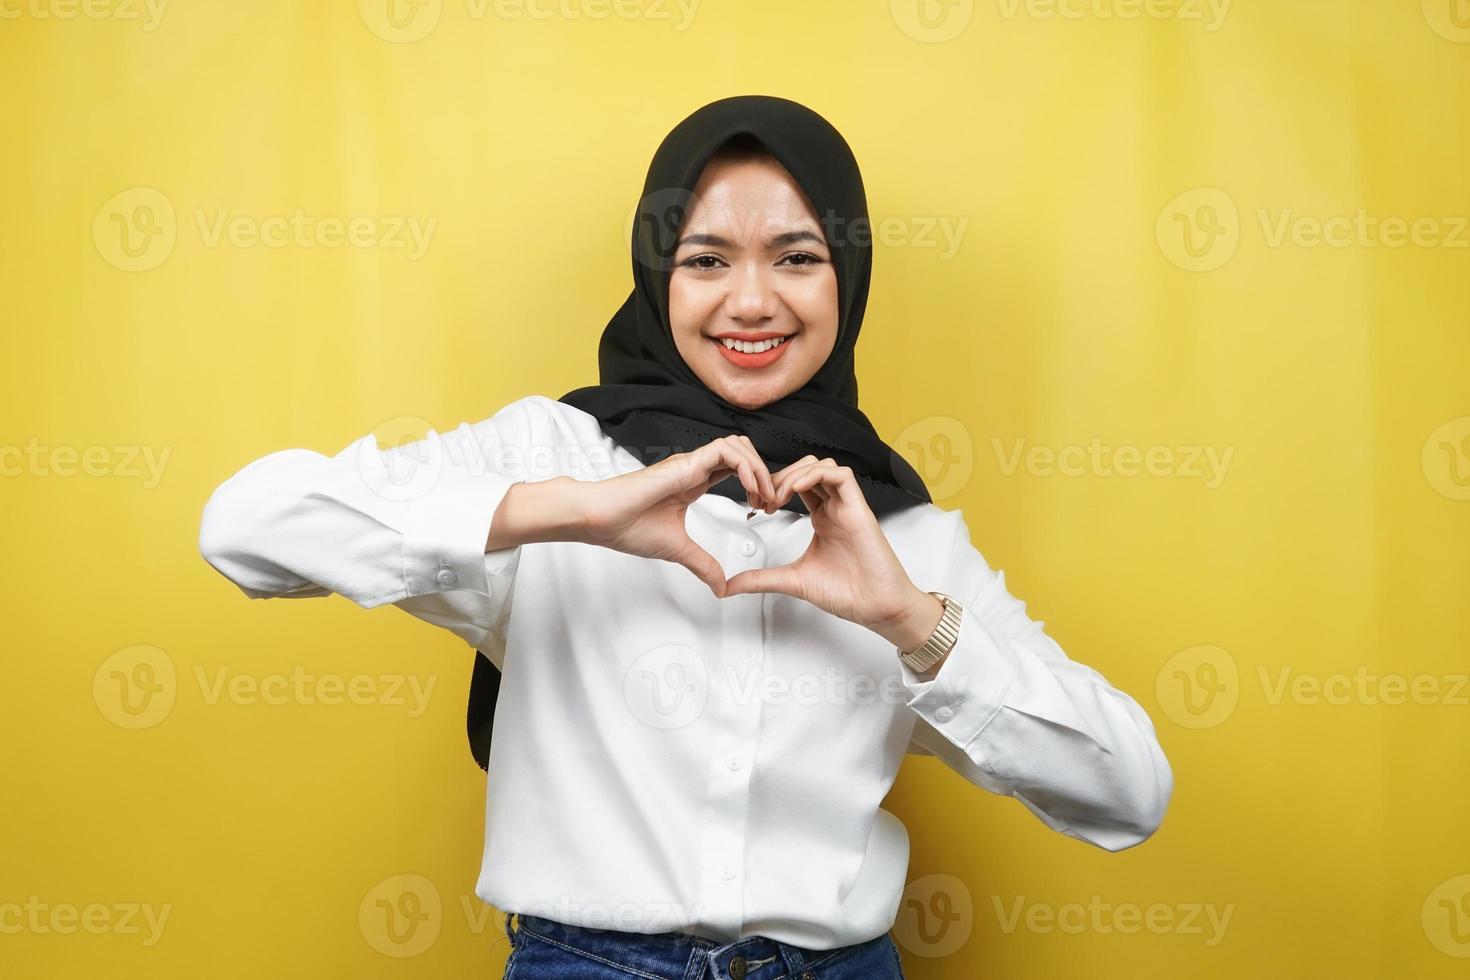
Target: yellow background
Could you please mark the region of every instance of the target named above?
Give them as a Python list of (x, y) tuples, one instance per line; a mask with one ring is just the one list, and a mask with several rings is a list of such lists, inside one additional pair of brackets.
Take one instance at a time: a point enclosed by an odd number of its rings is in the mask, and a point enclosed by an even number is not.
[[(859, 354), (863, 409), (967, 518), (976, 544), (1069, 655), (1096, 668), (1150, 711), (1177, 780), (1163, 828), (1142, 846), (1113, 855), (1051, 832), (1017, 803), (978, 791), (931, 758), (911, 758), (887, 803), (911, 828), (912, 882), (896, 931), (910, 977), (1460, 977), (1470, 966), (1469, 737), (1470, 601), (1470, 14), (1465, 0), (1236, 2), (1073, 0), (1067, 3), (753, 2), (550, 4), (330, 2), (173, 2), (153, 21), (142, 3), (0, 0), (4, 152), (0, 154), (0, 396), (7, 635), (0, 721), (0, 974), (17, 977), (497, 977), (507, 950), (499, 915), (472, 896), (481, 850), (483, 783), (462, 734), (471, 655), (460, 640), (389, 608), (365, 612), (344, 599), (250, 602), (197, 554), (200, 509), (213, 488), (247, 462), (286, 446), (334, 453), (369, 430), (386, 442), (486, 417), (515, 398), (594, 383), (596, 338), (630, 286), (625, 227), (654, 147), (675, 122), (708, 100), (749, 91), (797, 98), (830, 118), (856, 149), (875, 221), (888, 220)], [(206, 696), (219, 672), (258, 680), (301, 668), (317, 676), (434, 679), (429, 709)], [(389, 240), (329, 247), (309, 238), (270, 247), (208, 234), (221, 213), (250, 227), (297, 210), (313, 220), (361, 218)], [(424, 879), (441, 903), (410, 949), (373, 930), (374, 909)], [(116, 681), (156, 667), (157, 717), (130, 728)], [(1109, 450), (1155, 451), (1155, 469), (1130, 476), (1077, 455), (1095, 440)], [(437, 221), (423, 255), (392, 245), (394, 216)], [(157, 942), (122, 918), (128, 902), (169, 912)], [(1316, 242), (1310, 228), (1361, 212), (1375, 223)], [(1383, 220), (1421, 221), (1419, 239), (1388, 245)], [(1419, 703), (1383, 703), (1399, 684), (1419, 684)], [(42, 903), (39, 929), (3, 912)], [(92, 905), (100, 928), (60, 931)], [(1192, 452), (1229, 458), (1217, 480)]]

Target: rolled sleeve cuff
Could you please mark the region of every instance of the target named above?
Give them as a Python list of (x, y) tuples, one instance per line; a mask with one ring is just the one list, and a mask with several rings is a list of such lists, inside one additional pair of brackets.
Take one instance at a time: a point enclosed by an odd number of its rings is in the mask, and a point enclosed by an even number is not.
[(1002, 707), (1018, 675), (1014, 650), (1001, 641), (966, 606), (957, 639), (934, 677), (926, 680), (900, 660), (903, 683), (912, 696), (907, 705), (949, 740), (959, 746), (968, 744), (988, 725)]
[(467, 590), (484, 595), (491, 595), (490, 579), (504, 569), (517, 554), (517, 545), (488, 552), (484, 549), (496, 510), (510, 487), (519, 481), (495, 472), (471, 475), (450, 471), (441, 474), (441, 485), (434, 488), (432, 506), (413, 508), (409, 525), (404, 530), (403, 552), (406, 595), (412, 596), (454, 590)]

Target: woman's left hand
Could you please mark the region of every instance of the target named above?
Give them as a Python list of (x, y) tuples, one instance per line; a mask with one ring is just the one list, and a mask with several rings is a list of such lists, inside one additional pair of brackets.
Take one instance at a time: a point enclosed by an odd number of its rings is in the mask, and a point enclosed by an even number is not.
[[(773, 474), (778, 508), (798, 492), (809, 512), (814, 534), (808, 549), (795, 561), (781, 567), (744, 570), (727, 580), (725, 596), (743, 593), (776, 592), (804, 599), (832, 614), (875, 630), (897, 643), (917, 634), (921, 640), (939, 619), (942, 608), (937, 600), (913, 584), (881, 529), (850, 467), (837, 465), (832, 458), (819, 459), (810, 455)], [(926, 626), (921, 622), (931, 610), (933, 616)]]

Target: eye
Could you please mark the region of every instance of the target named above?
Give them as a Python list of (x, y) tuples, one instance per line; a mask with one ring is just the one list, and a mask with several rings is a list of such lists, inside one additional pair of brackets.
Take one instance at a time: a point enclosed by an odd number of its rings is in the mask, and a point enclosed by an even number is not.
[(810, 253), (802, 252), (798, 252), (783, 257), (781, 261), (783, 264), (789, 260), (801, 260), (789, 263), (794, 267), (799, 268), (809, 267), (820, 264), (826, 261), (820, 257)]
[(681, 267), (702, 271), (712, 270), (724, 264), (718, 256), (708, 253), (694, 256), (679, 263)]

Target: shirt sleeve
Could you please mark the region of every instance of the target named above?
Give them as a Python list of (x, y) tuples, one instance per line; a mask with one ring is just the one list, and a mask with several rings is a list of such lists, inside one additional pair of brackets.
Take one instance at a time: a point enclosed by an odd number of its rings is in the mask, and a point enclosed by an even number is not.
[(1110, 685), (1100, 673), (1069, 658), (1006, 588), (1003, 572), (994, 571), (972, 544), (961, 511), (955, 511), (954, 547), (944, 581), (923, 587), (955, 596), (965, 605), (957, 640), (936, 674), (926, 680), (900, 661), (904, 684), (911, 696), (907, 704), (917, 714), (910, 751), (935, 755), (976, 786), (1017, 799), (1050, 828), (1112, 852), (1146, 841), (1160, 825), (1172, 793), (1173, 776), (1149, 716), (1131, 697)]
[(251, 462), (217, 487), (203, 507), (199, 543), (202, 558), (251, 598), (301, 598), (339, 594), (367, 609), (390, 603), (455, 633), (478, 648), (492, 629), (503, 628), (520, 546), (485, 552), (490, 526), (501, 500), (514, 483), (557, 475), (535, 472), (531, 461), (552, 459), (555, 454), (539, 452), (554, 430), (533, 396), (511, 403), (488, 419), (442, 432), (431, 431), (418, 442), (382, 449), (370, 432), (331, 456), (303, 448), (282, 449)]

